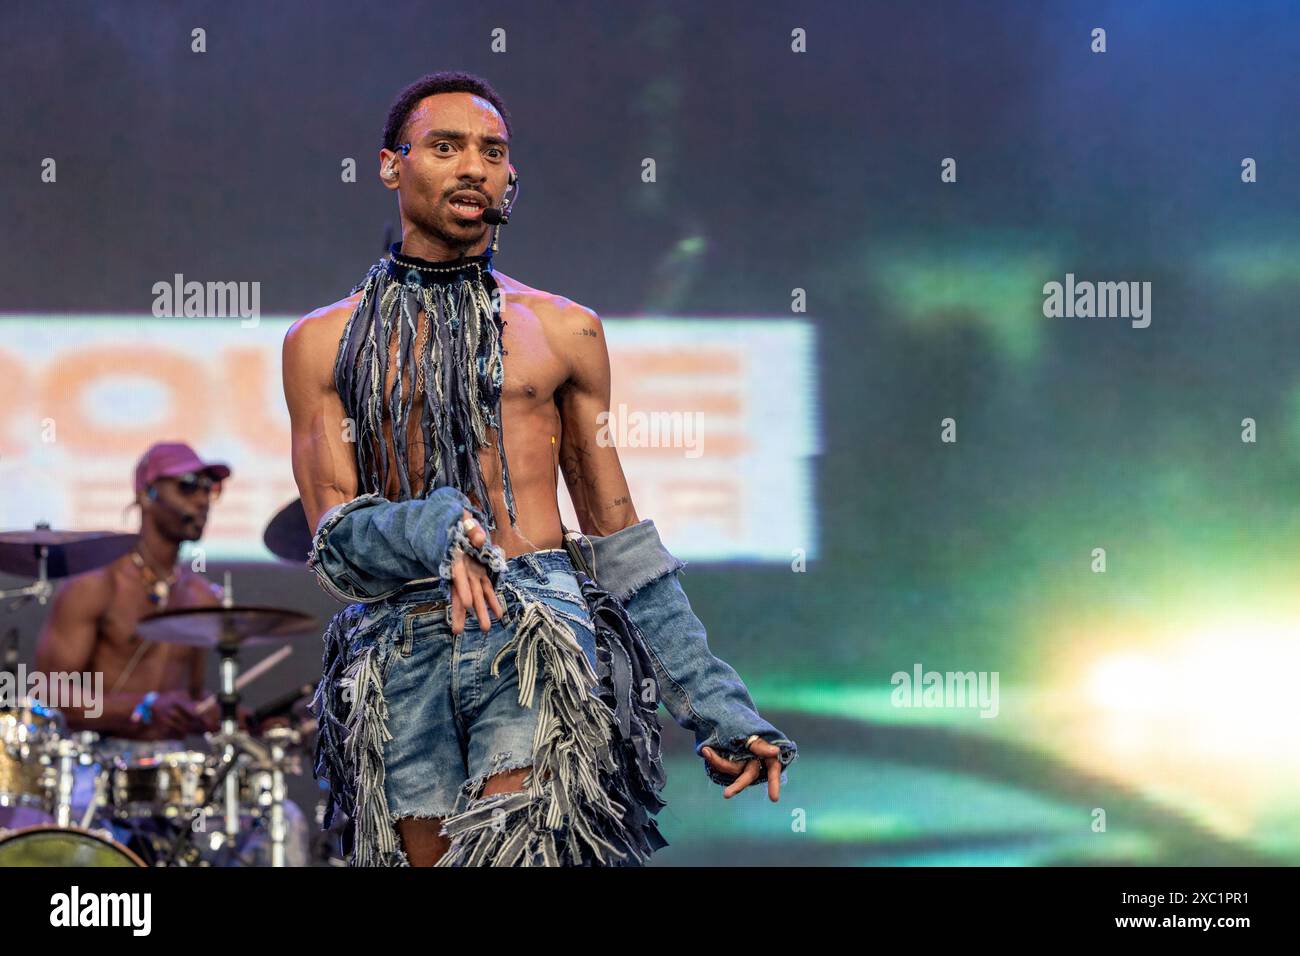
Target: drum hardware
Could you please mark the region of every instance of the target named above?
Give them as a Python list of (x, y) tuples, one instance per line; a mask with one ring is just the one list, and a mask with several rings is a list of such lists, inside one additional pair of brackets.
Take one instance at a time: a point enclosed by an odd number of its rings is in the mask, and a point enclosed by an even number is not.
[[(299, 565), (305, 564), (313, 543), (312, 530), (308, 522), (302, 500), (298, 498), (288, 503), (278, 511), (264, 530), (263, 541), (268, 550), (282, 560)], [(283, 839), (277, 841), (276, 833), (283, 835), (284, 824), (281, 794), (278, 810), (273, 809), (272, 834), (273, 857), (277, 847), (283, 852)], [(292, 746), (300, 746), (303, 739), (303, 730), (295, 730)], [(277, 770), (273, 789), (283, 786), (283, 771)], [(272, 757), (283, 757), (283, 753), (276, 750), (276, 744), (272, 742)], [(295, 768), (289, 772), (301, 772)]]
[(284, 814), (284, 804), (287, 799), (285, 771), (300, 772), (293, 749), (301, 744), (302, 738), (297, 730), (285, 726), (268, 729), (265, 735), (269, 749), (270, 795), (269, 803), (272, 867), (282, 867), (286, 865), (287, 824)]
[[(231, 735), (212, 733), (205, 735), (206, 751), (163, 751), (129, 758), (120, 756), (114, 759), (110, 819), (138, 831), (133, 839), (150, 845), (140, 849), (155, 866), (196, 865), (201, 861), (194, 837), (201, 832), (208, 850), (240, 856), (242, 840), (262, 825), (269, 837), (271, 866), (286, 866), (288, 829), (284, 811), (287, 794), (285, 774), (301, 772), (301, 732), (291, 727), (272, 727), (260, 741), (241, 729)], [(224, 817), (226, 787), (233, 779), (237, 793), (240, 826), (233, 840), (226, 827), (210, 832), (204, 827), (194, 828), (194, 820)], [(167, 832), (147, 834), (140, 827), (153, 820)]]
[[(227, 789), (233, 780), (239, 800), (239, 810), (247, 810), (250, 817), (263, 820), (271, 838), (271, 865), (278, 868), (286, 865), (287, 824), (284, 817), (284, 803), (287, 799), (284, 771), (298, 772), (298, 754), (293, 750), (302, 740), (295, 729), (277, 727), (267, 731), (265, 744), (240, 729), (229, 735), (222, 733), (205, 735), (212, 751), (222, 753), (206, 786), (207, 801), (192, 811), (213, 816), (221, 815)], [(180, 860), (189, 842), (190, 832), (187, 828), (176, 833), (162, 865), (173, 865)], [(226, 849), (238, 855), (238, 829), (233, 839), (227, 827), (210, 835), (211, 850)]]
[[(94, 762), (91, 745), (94, 735), (66, 735), (62, 713), (33, 701), (19, 700), (12, 707), (0, 702), (0, 808), (19, 808), (31, 815), (53, 816), (72, 834), (70, 805), (75, 767)], [(0, 590), (0, 600), (12, 601), (10, 611), (33, 599), (44, 606), (53, 594), (55, 579), (83, 573), (110, 563), (133, 548), (139, 535), (105, 531), (59, 531), (42, 521), (30, 529), (0, 532), (0, 572), (36, 580), (22, 587)], [(3, 670), (14, 675), (17, 663), (16, 631), (12, 631), (2, 660)], [(51, 837), (40, 837), (42, 847), (50, 844)], [(93, 815), (93, 804), (84, 818), (87, 823)], [(32, 827), (22, 827), (12, 833), (28, 832)]]
[[(291, 655), (292, 651), (292, 645), (286, 645), (268, 656), (241, 674), (235, 681), (235, 689), (240, 691), (250, 683)], [(202, 715), (218, 703), (218, 696), (214, 693), (195, 706), (195, 712)]]
[[(53, 741), (49, 748), (51, 763), (55, 764), (53, 788), (55, 822), (62, 827), (72, 827), (72, 802), (76, 779), (76, 771), (78, 766), (93, 766), (96, 762), (95, 749), (99, 736), (93, 732), (83, 731)], [(84, 828), (88, 826), (100, 801), (103, 790), (99, 784), (103, 774), (97, 776), (96, 797), (87, 808), (80, 825)]]
[[(270, 839), (264, 846), (273, 867), (287, 864), (286, 773), (300, 773), (304, 731), (294, 727), (268, 727), (260, 739), (238, 729), (232, 734), (206, 734), (207, 747), (196, 750), (158, 750), (148, 753), (110, 755), (98, 746), (98, 735), (87, 731), (64, 734), (62, 714), (31, 700), (15, 710), (0, 711), (1, 768), (11, 782), (7, 801), (31, 807), (24, 820), (12, 822), (5, 835), (25, 833), (37, 825), (73, 835), (88, 832), (100, 809), (99, 819), (132, 833), (127, 850), (157, 865), (216, 865), (209, 851), (243, 860), (250, 836), (261, 831)], [(207, 834), (206, 840), (197, 840), (193, 821), (199, 812), (206, 818), (220, 816), (227, 783), (234, 783), (239, 823), (234, 840), (224, 828)], [(72, 819), (77, 770), (95, 766), (93, 798), (79, 821)], [(89, 842), (68, 836), (55, 860), (80, 860)], [(110, 842), (126, 838), (106, 829), (98, 834)]]
[[(238, 685), (238, 652), (242, 647), (279, 643), (286, 637), (301, 635), (315, 630), (316, 619), (299, 612), (264, 606), (235, 606), (232, 589), (228, 573), (222, 604), (218, 607), (185, 608), (166, 611), (142, 620), (136, 629), (144, 639), (205, 647), (217, 651), (220, 656), (220, 690), (218, 695), (221, 717), (222, 763), (233, 763), (237, 757), (238, 707), (240, 696)], [(225, 832), (229, 844), (236, 845), (239, 832), (239, 777), (223, 773)]]
[(84, 813), (80, 824), (82, 828), (88, 828), (98, 812), (107, 807), (109, 803), (108, 780), (108, 774), (102, 770), (94, 776), (93, 796)]
[[(239, 755), (232, 756), (228, 749), (217, 763), (206, 788), (207, 798), (194, 808), (190, 815), (190, 820), (197, 819), (197, 812), (209, 817), (210, 805), (215, 802), (215, 795), (225, 792), (228, 781), (234, 781), (237, 788), (239, 776), (233, 772), (239, 764)], [(191, 837), (194, 831), (189, 823), (178, 828), (167, 854), (159, 865), (175, 865), (190, 846)], [(234, 849), (238, 832), (238, 817), (236, 817), (235, 836), (231, 837), (229, 825), (220, 833), (214, 833), (210, 839), (211, 848), (219, 851), (225, 842)], [(220, 742), (217, 735), (205, 735), (210, 745)]]
[[(268, 826), (273, 865), (285, 865), (285, 772), (299, 773), (300, 732), (285, 728), (268, 730), (265, 747), (238, 730), (237, 714), (241, 687), (283, 659), (287, 646), (240, 677), (237, 655), (241, 647), (283, 643), (284, 638), (318, 631), (316, 621), (308, 615), (272, 607), (234, 605), (228, 576), (222, 607), (169, 610), (139, 622), (141, 638), (210, 648), (221, 655), (221, 733), (210, 738), (221, 751), (219, 758), (195, 751), (165, 752), (131, 761), (101, 754), (93, 732), (67, 733), (61, 713), (31, 700), (0, 710), (0, 808), (16, 807), (41, 823), (0, 830), (0, 866), (9, 860), (51, 860), (50, 865), (145, 865), (137, 854), (114, 840), (112, 832), (89, 829), (97, 814), (146, 838), (141, 823), (161, 818), (176, 827), (185, 811), (209, 813), (213, 803), (224, 803), (224, 830), (210, 835), (236, 853), (243, 811)], [(63, 532), (43, 523), (30, 530), (0, 532), (0, 572), (35, 578), (31, 585), (0, 591), (0, 600), (48, 602), (57, 579), (106, 565), (132, 549), (139, 535), (110, 532)], [(93, 798), (78, 822), (72, 820), (76, 770), (97, 765)], [(179, 850), (168, 833), (166, 862), (194, 863), (198, 856), (189, 825), (178, 827)], [(294, 502), (300, 523), (306, 528), (301, 503)], [(16, 656), (16, 651), (0, 658), (0, 667)], [(160, 851), (159, 836), (146, 837)]]
[[(238, 755), (236, 761), (244, 771), (241, 775), (243, 786), (236, 780), (237, 793), (242, 797), (241, 803), (250, 806), (256, 816), (264, 816), (271, 840), (271, 865), (278, 868), (286, 865), (287, 824), (284, 815), (284, 803), (287, 798), (284, 773), (296, 759), (291, 759), (290, 748), (300, 743), (301, 737), (293, 728), (276, 728), (267, 731), (265, 745), (242, 730), (232, 734), (210, 735), (214, 749), (219, 746), (224, 750), (234, 750)], [(227, 788), (232, 777), (227, 776)]]
[(0, 571), (23, 578), (36, 578), (32, 583), (16, 589), (0, 590), (0, 599), (17, 598), (20, 602), (34, 598), (42, 605), (46, 604), (53, 592), (53, 580), (88, 571), (107, 564), (129, 551), (138, 539), (138, 535), (101, 531), (60, 531), (51, 529), (48, 523), (41, 522), (34, 529), (0, 532)]

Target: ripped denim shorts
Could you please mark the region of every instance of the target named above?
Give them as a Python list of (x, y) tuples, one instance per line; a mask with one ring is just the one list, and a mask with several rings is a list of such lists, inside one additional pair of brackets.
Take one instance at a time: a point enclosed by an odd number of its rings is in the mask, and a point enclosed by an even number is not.
[[(391, 819), (444, 817), (452, 811), (461, 795), (470, 800), (478, 796), (488, 776), (531, 765), (538, 711), (520, 704), (518, 675), (513, 654), (505, 656), (495, 677), (491, 673), (492, 661), (513, 636), (514, 624), (505, 624), (489, 609), (491, 629), (484, 632), (473, 609), (468, 609), (462, 634), (452, 634), (447, 584), (440, 582), (415, 585), (367, 609), (392, 619), (377, 647), (390, 739), (384, 743), (384, 792)], [(550, 549), (510, 558), (504, 577), (533, 597), (548, 604), (571, 629), (593, 669), (597, 669), (594, 627), (566, 550)], [(511, 618), (504, 596), (498, 586), (498, 599)]]

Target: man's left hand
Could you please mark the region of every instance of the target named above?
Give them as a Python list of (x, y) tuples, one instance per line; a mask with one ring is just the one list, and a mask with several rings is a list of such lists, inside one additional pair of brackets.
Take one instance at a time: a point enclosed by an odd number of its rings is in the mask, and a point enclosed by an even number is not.
[(759, 758), (740, 762), (724, 759), (710, 747), (702, 747), (701, 754), (715, 770), (732, 775), (739, 774), (736, 780), (724, 789), (723, 796), (728, 799), (749, 786), (759, 777), (760, 761), (766, 766), (769, 799), (774, 802), (779, 800), (781, 765), (779, 747), (759, 738), (751, 742), (748, 749)]

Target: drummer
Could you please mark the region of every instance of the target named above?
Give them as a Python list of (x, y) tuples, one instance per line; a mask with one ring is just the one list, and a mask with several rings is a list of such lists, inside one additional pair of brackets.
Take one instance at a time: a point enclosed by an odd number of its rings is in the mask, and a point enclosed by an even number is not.
[(219, 605), (220, 589), (178, 559), (181, 543), (201, 539), (212, 503), (232, 470), (224, 463), (203, 461), (187, 443), (167, 442), (153, 445), (138, 461), (134, 479), (135, 499), (142, 516), (138, 542), (131, 551), (106, 566), (66, 579), (56, 591), (36, 649), (36, 667), (43, 672), (102, 673), (106, 692), (99, 718), (86, 717), (84, 710), (57, 702), (73, 729), (94, 731), (104, 737), (144, 740), (180, 740), (189, 734), (218, 729), (215, 708), (201, 715), (195, 705), (204, 695), (207, 650), (178, 644), (144, 641), (135, 634), (138, 620), (164, 610)]
[[(203, 460), (188, 443), (164, 442), (151, 446), (138, 461), (134, 478), (135, 503), (141, 509), (141, 526), (136, 548), (107, 566), (66, 579), (56, 592), (37, 645), (36, 664), (42, 672), (103, 672), (106, 690), (100, 717), (90, 718), (83, 709), (57, 702), (71, 729), (97, 732), (101, 757), (133, 758), (184, 749), (186, 735), (219, 729), (217, 708), (200, 713), (196, 702), (205, 697), (206, 649), (182, 644), (144, 640), (135, 633), (140, 619), (170, 609), (220, 606), (221, 589), (178, 559), (182, 543), (201, 539), (210, 510), (231, 470), (226, 464)], [(307, 822), (299, 806), (286, 799), (284, 807), (290, 830), (288, 861), (291, 866), (307, 865)], [(79, 812), (94, 799), (94, 775), (79, 773), (72, 803)], [(249, 848), (259, 860), (268, 852), (258, 837)]]

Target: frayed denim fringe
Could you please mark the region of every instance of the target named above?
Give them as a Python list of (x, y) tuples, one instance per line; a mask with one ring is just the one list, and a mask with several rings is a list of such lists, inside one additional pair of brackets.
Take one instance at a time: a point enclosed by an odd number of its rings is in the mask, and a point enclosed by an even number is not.
[[(550, 608), (508, 581), (502, 585), (514, 636), (491, 664), (494, 676), (511, 653), (519, 674), (519, 702), (539, 710), (530, 771), (521, 791), (481, 796), (487, 778), (472, 782), (444, 821), (442, 833), (452, 841), (438, 866), (569, 866), (644, 865), (655, 851), (667, 845), (653, 817), (665, 805), (660, 793), (666, 781), (661, 758), (657, 695), (643, 689), (656, 687), (643, 639), (620, 603), (581, 572), (576, 571), (596, 632), (597, 668), (595, 672), (570, 629)], [(354, 605), (337, 614), (327, 629), (323, 679), (313, 703), (320, 722), (316, 759), (317, 775), (329, 780), (331, 796), (326, 827), (337, 809), (349, 815), (344, 842), (353, 866), (407, 866), (384, 796), (383, 746), (388, 737), (379, 644), (373, 631), (384, 627), (384, 614), (367, 623), (362, 605)]]
[(380, 622), (369, 624), (365, 621), (366, 605), (353, 605), (335, 615), (325, 630), (324, 672), (310, 707), (318, 720), (315, 775), (330, 782), (330, 796), (323, 823), (328, 830), (337, 812), (345, 813), (348, 821), (343, 833), (343, 850), (352, 866), (405, 866), (408, 862), (390, 818), (384, 788), (384, 744), (392, 738), (387, 729), (388, 708), (383, 694), (384, 668), (381, 664)]
[[(492, 664), (495, 675), (508, 652), (515, 654), (522, 703), (539, 711), (530, 773), (521, 792), (481, 797), (484, 781), (471, 781), (443, 825), (452, 845), (438, 865), (640, 865), (666, 844), (653, 817), (664, 805), (657, 688), (644, 640), (619, 601), (578, 568), (575, 572), (595, 625), (597, 660), (596, 673), (566, 624), (546, 605), (506, 582), (507, 616), (516, 628), (512, 640)], [(362, 492), (384, 494), (395, 471), (400, 501), (450, 485), (482, 502), (489, 532), (497, 527), (477, 454), (494, 427), (510, 524), (517, 520), (499, 413), (503, 380), (501, 299), (489, 256), (445, 268), (412, 268), (395, 246), (352, 291), (363, 293), (343, 332), (333, 375), (348, 417), (354, 422), (358, 473)], [(325, 826), (340, 812), (347, 815), (342, 848), (354, 866), (408, 865), (384, 796), (383, 745), (390, 739), (383, 690), (388, 655), (401, 626), (401, 611), (355, 603), (334, 616), (324, 634), (323, 676), (312, 705), (319, 724), (315, 772), (331, 786)], [(411, 416), (417, 414), (425, 456), (420, 481), (412, 488), (408, 441)], [(492, 569), (494, 586), (500, 583), (505, 558), (486, 546), (474, 555)], [(462, 530), (452, 529), (457, 549), (473, 553)], [(428, 335), (417, 333), (420, 310), (428, 317)], [(450, 577), (450, 552), (437, 570), (443, 579)], [(394, 347), (393, 381), (384, 394)], [(390, 421), (392, 440), (385, 439), (383, 422)]]
[[(619, 618), (611, 597), (582, 575), (584, 597), (602, 604), (596, 622), (599, 678), (569, 629), (545, 603), (529, 599), (513, 584), (506, 584), (507, 603), (520, 605), (514, 636), (493, 662), (492, 673), (497, 675), (502, 660), (513, 652), (519, 676), (519, 702), (540, 709), (531, 771), (521, 791), (481, 797), (481, 788), (444, 820), (443, 834), (451, 838), (451, 847), (438, 862), (439, 866), (529, 866), (640, 865), (666, 843), (650, 816), (664, 805), (657, 792), (663, 785), (657, 717), (636, 705), (624, 636), (610, 622)], [(641, 741), (624, 737), (635, 727)], [(629, 755), (646, 754), (646, 759), (627, 760)]]
[[(348, 417), (354, 423), (358, 473), (363, 490), (387, 493), (391, 472), (396, 474), (399, 501), (422, 496), (438, 487), (452, 485), (483, 503), (489, 533), (498, 528), (479, 460), (479, 449), (489, 444), (488, 428), (496, 429), (496, 451), (502, 467), (503, 494), (511, 526), (516, 523), (516, 507), (505, 448), (500, 411), (504, 375), (502, 299), (489, 256), (437, 275), (410, 269), (391, 256), (376, 263), (352, 292), (363, 293), (342, 334), (334, 368), (334, 382)], [(409, 447), (417, 444), (424, 449), (423, 472), (413, 487)], [(410, 439), (411, 415), (419, 417), (419, 442)], [(427, 317), (426, 334), (419, 335), (417, 319), (422, 310)], [(390, 352), (394, 349), (393, 381), (388, 386)], [(391, 437), (384, 436), (383, 421), (391, 423)]]

